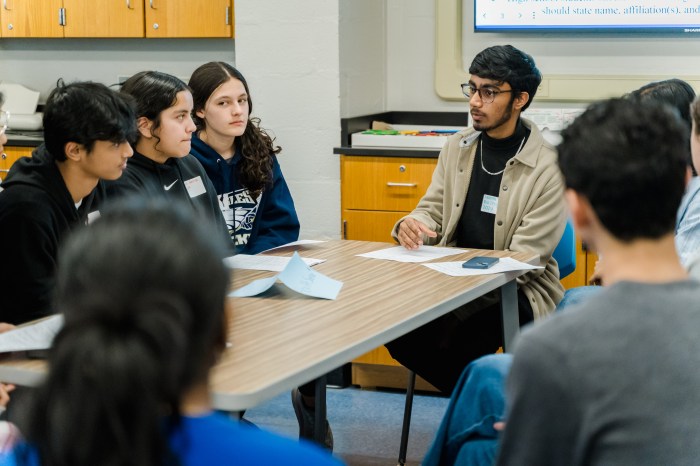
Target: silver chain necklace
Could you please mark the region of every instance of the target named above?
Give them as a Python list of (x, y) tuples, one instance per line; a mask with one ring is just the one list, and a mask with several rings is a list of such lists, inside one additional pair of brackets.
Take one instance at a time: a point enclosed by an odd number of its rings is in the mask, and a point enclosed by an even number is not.
[[(483, 138), (481, 138), (480, 141), (480, 157), (481, 167), (484, 172), (490, 175), (495, 176), (502, 174), (505, 170), (505, 166), (502, 170), (494, 173), (487, 170), (484, 165), (483, 160)], [(520, 152), (521, 151), (523, 146), (526, 139), (526, 137), (525, 136), (522, 140), (520, 145), (517, 151), (513, 157), (517, 156)]]

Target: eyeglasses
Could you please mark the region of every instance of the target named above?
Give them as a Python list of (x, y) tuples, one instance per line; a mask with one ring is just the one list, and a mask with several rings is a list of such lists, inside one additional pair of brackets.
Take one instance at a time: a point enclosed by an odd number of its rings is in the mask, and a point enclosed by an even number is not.
[(4, 134), (9, 124), (10, 114), (8, 111), (0, 111), (0, 135)]
[(477, 88), (473, 86), (468, 83), (462, 83), (461, 88), (463, 93), (467, 99), (471, 99), (474, 94), (478, 94), (483, 103), (489, 104), (492, 103), (499, 94), (502, 93), (514, 92), (514, 89), (506, 90), (502, 90), (495, 88), (487, 87)]

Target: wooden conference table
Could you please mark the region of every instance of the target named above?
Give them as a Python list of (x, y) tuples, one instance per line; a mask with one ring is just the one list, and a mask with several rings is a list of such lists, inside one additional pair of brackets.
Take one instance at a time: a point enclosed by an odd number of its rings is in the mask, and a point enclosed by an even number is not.
[[(244, 298), (230, 298), (232, 306), (228, 336), (230, 345), (213, 371), (212, 380), (215, 408), (228, 411), (240, 411), (254, 406), (302, 384), (316, 379), (317, 419), (325, 419), (325, 374), (376, 347), (391, 341), (497, 288), (501, 288), (505, 350), (509, 347), (518, 330), (518, 317), (515, 278), (526, 272), (520, 271), (472, 277), (452, 277), (416, 264), (364, 258), (355, 255), (393, 246), (387, 243), (340, 240), (293, 246), (270, 251), (272, 255), (291, 256), (295, 250), (303, 257), (327, 260), (313, 269), (344, 283), (336, 300), (326, 300), (299, 295), (282, 286), (277, 286), (262, 297)], [(43, 378), (46, 362), (19, 357), (0, 362), (0, 380), (21, 385), (35, 385)], [(463, 261), (476, 255), (507, 257), (537, 265), (539, 258), (537, 254), (472, 250), (436, 261)], [(273, 276), (273, 272), (234, 270), (232, 289), (237, 289), (255, 279)], [(317, 437), (322, 443), (322, 429), (318, 428)]]

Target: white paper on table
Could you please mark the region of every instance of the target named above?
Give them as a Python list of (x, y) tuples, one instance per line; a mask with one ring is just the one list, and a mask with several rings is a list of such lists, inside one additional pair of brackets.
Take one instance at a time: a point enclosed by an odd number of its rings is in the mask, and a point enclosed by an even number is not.
[(23, 326), (0, 334), (0, 353), (17, 351), (38, 350), (42, 350), (49, 349), (55, 336), (63, 326), (63, 315), (58, 314), (43, 320), (37, 323)]
[(229, 296), (236, 297), (246, 297), (255, 296), (271, 288), (278, 280), (292, 290), (305, 295), (332, 300), (336, 299), (339, 292), (343, 285), (342, 282), (332, 279), (314, 270), (302, 260), (296, 251), (282, 272), (275, 276), (263, 279), (256, 280), (245, 286), (228, 294)]
[(436, 263), (422, 264), (424, 266), (445, 274), (452, 276), (472, 276), (492, 274), (512, 271), (542, 269), (542, 266), (535, 266), (510, 258), (500, 258), (499, 262), (493, 266), (487, 269), (470, 269), (462, 267), (463, 262), (440, 262)]
[[(290, 257), (253, 255), (239, 254), (224, 259), (224, 264), (228, 267), (234, 269), (260, 270), (265, 271), (281, 272), (287, 266), (291, 259)], [(311, 266), (324, 262), (325, 259), (300, 258), (306, 265)]]
[(288, 243), (262, 251), (260, 252), (266, 252), (288, 247), (292, 246), (322, 243), (326, 241), (318, 240), (298, 240), (293, 242)]
[(426, 246), (424, 245), (415, 250), (409, 250), (401, 246), (384, 249), (357, 255), (360, 257), (415, 263), (427, 261), (467, 252), (469, 250), (449, 247)]

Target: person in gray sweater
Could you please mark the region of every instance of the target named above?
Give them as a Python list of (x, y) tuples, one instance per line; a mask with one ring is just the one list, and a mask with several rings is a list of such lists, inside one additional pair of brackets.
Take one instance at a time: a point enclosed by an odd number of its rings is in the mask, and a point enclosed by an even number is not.
[(507, 385), (507, 415), (497, 465), (692, 465), (700, 459), (700, 371), (700, 340), (696, 335), (700, 324), (700, 283), (691, 279), (681, 265), (674, 246), (674, 223), (686, 176), (687, 131), (677, 117), (662, 106), (616, 99), (594, 104), (563, 132), (563, 142), (558, 146), (559, 162), (567, 187), (566, 196), (578, 235), (607, 258), (603, 278), (606, 289), (586, 302), (523, 333), (517, 345)]

